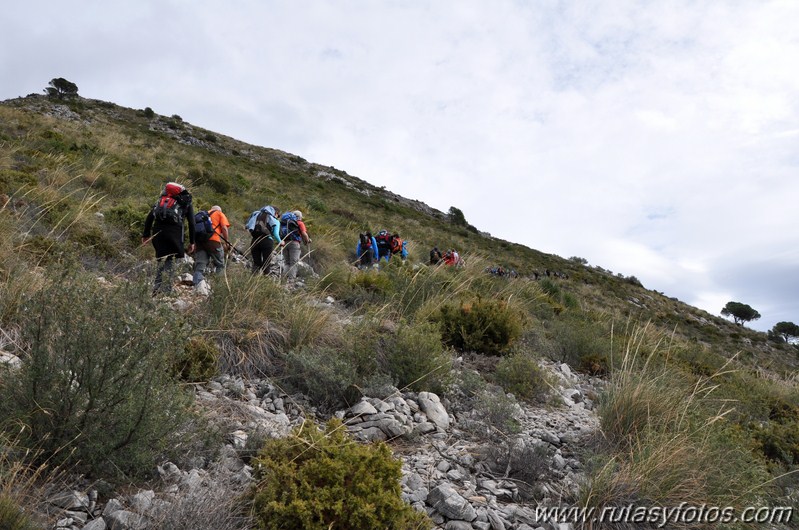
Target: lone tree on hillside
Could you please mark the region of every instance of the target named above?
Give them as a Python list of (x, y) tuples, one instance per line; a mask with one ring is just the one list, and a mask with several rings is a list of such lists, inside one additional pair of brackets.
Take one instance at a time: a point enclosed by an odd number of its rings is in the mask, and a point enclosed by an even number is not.
[(742, 323), (759, 319), (761, 316), (758, 312), (749, 305), (738, 302), (729, 301), (721, 311), (722, 315), (727, 317), (732, 316), (734, 320), (735, 324), (742, 325)]
[(451, 223), (460, 226), (466, 227), (468, 224), (462, 211), (458, 208), (452, 205), (447, 213)]
[(792, 322), (781, 321), (774, 325), (771, 332), (782, 337), (786, 343), (790, 343), (795, 342), (799, 337), (799, 325)]
[(63, 99), (66, 97), (74, 97), (78, 95), (78, 89), (77, 85), (63, 78), (54, 78), (49, 82), (49, 86), (43, 90), (51, 98)]

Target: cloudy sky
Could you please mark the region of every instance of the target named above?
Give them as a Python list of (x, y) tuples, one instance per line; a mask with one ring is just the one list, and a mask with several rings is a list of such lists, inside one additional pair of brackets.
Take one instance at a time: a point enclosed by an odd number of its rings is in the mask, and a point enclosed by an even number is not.
[(187, 0), (75, 1), (11, 0), (0, 23), (0, 100), (41, 92), (52, 77), (63, 77), (77, 84), (82, 96), (181, 117), (190, 123), (258, 145), (285, 150), (317, 163), (333, 166), (375, 184), (443, 210), (458, 206), (472, 224), (501, 238), (564, 257), (577, 256), (715, 314), (730, 300), (748, 303), (764, 316), (751, 326), (765, 331), (781, 320), (799, 321), (799, 2), (752, 0), (695, 1), (402, 0)]

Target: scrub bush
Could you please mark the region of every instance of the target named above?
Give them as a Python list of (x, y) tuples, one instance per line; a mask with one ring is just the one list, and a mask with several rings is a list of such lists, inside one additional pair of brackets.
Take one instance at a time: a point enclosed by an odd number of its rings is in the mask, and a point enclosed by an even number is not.
[(444, 305), (433, 319), (440, 324), (444, 342), (459, 349), (493, 355), (500, 355), (521, 336), (523, 329), (523, 322), (521, 314), (502, 300), (479, 299), (461, 303), (457, 306), (452, 304)]
[(324, 433), (310, 423), (299, 425), (288, 438), (268, 440), (255, 461), (257, 484), (253, 496), (253, 512), (260, 529), (313, 529), (346, 528), (355, 530), (390, 529), (414, 529), (431, 528), (426, 515), (415, 511), (401, 499), (401, 463), (384, 443), (362, 445), (349, 438), (339, 421), (328, 422)]
[(185, 342), (184, 329), (175, 313), (151, 300), (145, 282), (126, 282), (113, 286), (79, 276), (52, 279), (41, 290), (28, 294), (18, 307), (23, 361), (18, 377), (8, 380), (6, 405), (0, 413), (26, 426), (24, 444), (39, 447), (42, 460), (52, 459), (55, 463), (80, 464), (86, 473), (141, 474), (151, 469), (154, 459), (176, 444), (176, 430), (188, 422), (187, 406), (189, 397), (169, 375), (176, 351)]

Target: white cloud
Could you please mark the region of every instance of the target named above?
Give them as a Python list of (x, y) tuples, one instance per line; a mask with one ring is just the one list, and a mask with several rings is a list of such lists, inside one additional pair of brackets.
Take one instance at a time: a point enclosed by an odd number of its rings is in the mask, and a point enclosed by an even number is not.
[[(243, 140), (292, 152), (315, 162), (330, 165), (443, 210), (458, 205), (471, 223), (500, 237), (564, 256), (582, 255), (594, 264), (641, 279), (646, 286), (709, 308), (726, 296), (770, 308), (784, 320), (799, 321), (796, 293), (753, 283), (745, 272), (771, 259), (774, 274), (796, 275), (797, 260), (779, 251), (799, 247), (796, 124), (799, 120), (799, 34), (795, 30), (799, 4), (785, 1), (703, 2), (493, 2), (291, 2), (83, 1), (79, 6), (33, 0), (8, 12), (0, 36), (0, 99), (41, 91), (51, 77), (63, 76), (77, 83), (81, 94), (170, 115)], [(761, 309), (763, 326), (773, 318)]]

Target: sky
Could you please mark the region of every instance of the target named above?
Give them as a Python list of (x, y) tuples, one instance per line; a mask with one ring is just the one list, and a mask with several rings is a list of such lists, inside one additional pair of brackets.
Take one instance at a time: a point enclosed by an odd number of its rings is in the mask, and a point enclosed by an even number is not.
[(9, 0), (0, 23), (0, 100), (42, 92), (52, 78), (63, 77), (77, 85), (81, 96), (183, 118), (187, 122), (253, 144), (287, 151), (445, 211), (455, 205), (472, 225), (494, 236), (566, 258), (575, 256), (613, 272), (638, 278), (645, 286), (717, 315), (728, 300), (749, 304), (763, 316), (749, 326), (766, 331), (779, 321), (799, 321), (799, 1), (767, 0), (680, 1), (428, 0), (77, 0), (71, 1)]

